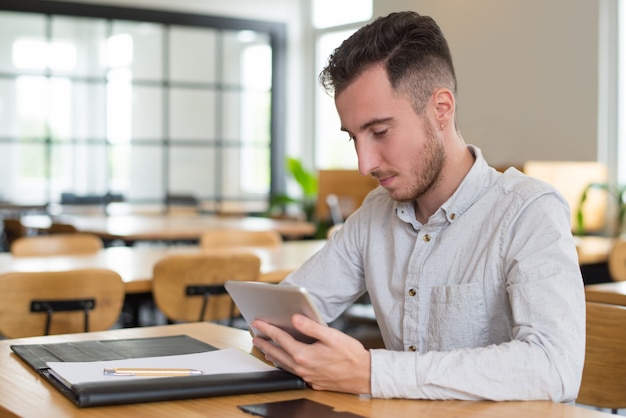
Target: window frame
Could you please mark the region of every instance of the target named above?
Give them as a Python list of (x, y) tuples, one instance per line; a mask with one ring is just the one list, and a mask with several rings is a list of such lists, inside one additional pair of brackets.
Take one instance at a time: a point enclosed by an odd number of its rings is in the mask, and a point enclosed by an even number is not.
[[(39, 0), (5, 0), (0, 5), (0, 11), (7, 11), (43, 14), (49, 16), (65, 16), (102, 19), (111, 21), (115, 20), (156, 23), (168, 27), (173, 25), (221, 30), (252, 30), (268, 35), (272, 54), (272, 74), (270, 96), (271, 103), (269, 127), (270, 133), (270, 165), (269, 169), (270, 177), (269, 194), (267, 198), (268, 206), (272, 197), (284, 193), (286, 172), (284, 163), (285, 157), (286, 72), (286, 24), (279, 22), (261, 21), (237, 18), (139, 8), (64, 2), (55, 2)], [(167, 164), (163, 162), (165, 173), (163, 183), (164, 197), (162, 203), (167, 206), (168, 185), (167, 180)], [(47, 204), (54, 198), (49, 194), (50, 173), (49, 166), (45, 174), (48, 185)], [(165, 133), (162, 143), (166, 153), (171, 145)], [(219, 208), (222, 197), (217, 190), (215, 197), (215, 206)], [(48, 151), (48, 159), (50, 154), (51, 138), (44, 138)], [(107, 187), (109, 193), (111, 188), (109, 176)], [(103, 158), (110, 158), (106, 154)]]

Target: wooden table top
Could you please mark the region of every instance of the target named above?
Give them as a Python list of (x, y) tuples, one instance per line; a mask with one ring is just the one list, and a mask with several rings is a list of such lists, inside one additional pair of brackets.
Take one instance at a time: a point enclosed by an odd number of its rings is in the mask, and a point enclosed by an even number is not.
[[(199, 246), (175, 246), (156, 245), (152, 246), (116, 247), (107, 248), (94, 255), (59, 256), (43, 257), (14, 257), (9, 253), (0, 253), (0, 274), (12, 271), (58, 271), (85, 268), (105, 268), (113, 270), (119, 273), (124, 281), (126, 293), (144, 293), (151, 292), (152, 271), (155, 264), (167, 255), (200, 252)], [(236, 250), (254, 253), (261, 259), (261, 281), (279, 282), (288, 274), (296, 269), (321, 248), (325, 244), (326, 240), (303, 240), (301, 241), (286, 241), (276, 247), (241, 247)]]
[[(315, 229), (315, 225), (311, 223), (291, 220), (279, 220), (261, 217), (229, 217), (213, 215), (193, 214), (151, 214), (141, 215), (135, 214), (113, 215), (59, 215), (54, 218), (55, 222), (67, 223), (72, 225), (82, 232), (93, 233), (105, 239), (131, 241), (173, 241), (198, 240), (203, 230), (214, 229), (276, 230), (284, 237), (294, 239), (313, 236)], [(52, 219), (46, 215), (25, 215), (21, 219), (25, 227), (42, 230), (46, 229), (52, 224)]]
[(599, 418), (611, 415), (589, 409), (546, 401), (526, 402), (480, 402), (367, 399), (361, 399), (357, 396), (332, 392), (314, 391), (310, 389), (267, 393), (114, 406), (78, 408), (10, 351), (10, 344), (52, 343), (104, 339), (135, 338), (186, 334), (220, 348), (237, 347), (247, 352), (253, 352), (249, 332), (204, 322), (199, 323), (125, 329), (90, 333), (28, 338), (0, 341), (0, 416), (41, 417), (135, 417), (139, 416), (160, 417), (182, 416), (187, 417), (251, 417), (238, 409), (237, 405), (286, 400), (304, 397), (333, 407), (338, 411), (346, 411), (366, 417), (383, 418), (425, 417), (434, 418), (452, 417), (511, 418), (526, 418), (530, 416), (584, 418)]
[[(290, 239), (299, 239), (305, 237), (311, 237), (315, 232), (315, 225), (311, 223), (291, 220), (281, 220), (259, 217), (228, 217), (213, 215), (191, 214), (150, 214), (146, 215), (132, 214), (108, 215), (99, 214), (97, 215), (63, 215), (55, 216), (54, 221), (72, 225), (82, 232), (92, 233), (105, 239), (112, 240), (118, 239), (129, 242), (136, 241), (175, 241), (198, 240), (203, 230), (217, 229), (276, 230), (284, 237)], [(607, 262), (614, 240), (607, 237), (585, 236), (575, 238), (576, 246), (580, 264), (591, 264)], [(52, 220), (49, 215), (25, 215), (21, 219), (25, 227), (37, 230), (44, 230), (50, 227)]]

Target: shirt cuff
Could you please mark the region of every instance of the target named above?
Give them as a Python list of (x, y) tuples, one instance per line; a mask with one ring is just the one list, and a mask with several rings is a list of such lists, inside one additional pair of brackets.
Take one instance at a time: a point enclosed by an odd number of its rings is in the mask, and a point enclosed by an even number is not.
[(382, 349), (370, 349), (371, 359), (371, 388), (372, 396), (376, 398), (421, 398), (420, 393), (416, 365), (419, 354), (415, 352), (394, 351)]

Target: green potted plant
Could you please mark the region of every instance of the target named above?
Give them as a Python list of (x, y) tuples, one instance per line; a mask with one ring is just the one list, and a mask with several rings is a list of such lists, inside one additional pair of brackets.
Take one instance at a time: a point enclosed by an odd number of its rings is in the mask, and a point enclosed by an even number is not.
[(297, 197), (293, 197), (286, 194), (274, 196), (271, 200), (268, 211), (270, 215), (277, 212), (284, 214), (285, 208), (289, 205), (297, 205), (307, 221), (314, 222), (315, 205), (318, 192), (318, 179), (316, 173), (305, 169), (301, 161), (292, 157), (287, 157), (286, 162), (287, 170), (300, 187), (301, 196)]

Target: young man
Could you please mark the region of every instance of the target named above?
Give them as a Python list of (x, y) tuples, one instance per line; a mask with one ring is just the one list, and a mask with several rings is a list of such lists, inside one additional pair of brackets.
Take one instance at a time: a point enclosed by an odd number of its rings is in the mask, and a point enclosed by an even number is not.
[(553, 188), (511, 169), (502, 174), (489, 167), (478, 148), (466, 145), (455, 123), (455, 75), (447, 43), (433, 19), (407, 12), (391, 14), (362, 28), (335, 50), (319, 79), (328, 91), (333, 92), (342, 127), (354, 142), (361, 174), (377, 177), (380, 184), (319, 253), (284, 281), (307, 287), (328, 322), (336, 318), (364, 292), (368, 290), (387, 349), (366, 350), (358, 341), (332, 328), (321, 326), (297, 314), (292, 321), (298, 330), (319, 340), (313, 344), (301, 344), (279, 329), (259, 320), (253, 325), (273, 339), (273, 343), (256, 337), (253, 343), (280, 367), (299, 375), (315, 389), (371, 394), (375, 397), (442, 399), (538, 400), (571, 401), (577, 397), (584, 359), (585, 335), (585, 310), (584, 291), (571, 230), (568, 204)]

